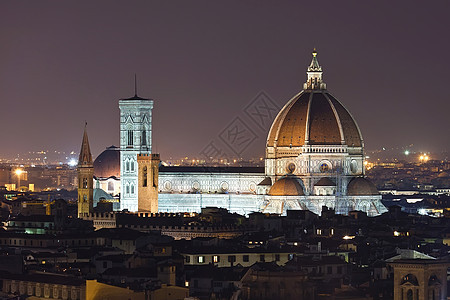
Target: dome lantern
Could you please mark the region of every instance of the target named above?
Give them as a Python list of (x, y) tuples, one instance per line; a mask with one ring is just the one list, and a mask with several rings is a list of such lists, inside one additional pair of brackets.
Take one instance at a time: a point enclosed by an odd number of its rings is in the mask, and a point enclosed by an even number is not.
[(316, 49), (314, 48), (313, 52), (312, 53), (313, 57), (310, 65), (307, 70), (307, 81), (304, 85), (304, 90), (326, 90), (326, 85), (323, 81), (322, 76), (322, 69), (318, 62)]

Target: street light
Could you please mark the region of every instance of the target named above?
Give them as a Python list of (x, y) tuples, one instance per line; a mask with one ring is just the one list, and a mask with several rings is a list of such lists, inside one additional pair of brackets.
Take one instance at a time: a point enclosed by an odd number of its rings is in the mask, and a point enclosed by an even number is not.
[(18, 186), (18, 191), (20, 191), (20, 182), (21, 178), (20, 178), (22, 173), (25, 172), (21, 169), (16, 169), (15, 172), (16, 176), (17, 174)]

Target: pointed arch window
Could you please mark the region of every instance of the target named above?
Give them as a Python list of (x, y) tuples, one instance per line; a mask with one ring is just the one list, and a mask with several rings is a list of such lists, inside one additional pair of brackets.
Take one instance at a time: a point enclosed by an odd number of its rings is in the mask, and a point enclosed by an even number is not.
[(135, 193), (135, 189), (134, 184), (131, 184), (131, 194), (134, 194)]
[(131, 172), (134, 172), (135, 169), (135, 165), (134, 161), (130, 161), (131, 168)]
[(130, 187), (127, 183), (126, 188), (126, 194), (129, 194), (130, 192)]
[(88, 182), (87, 178), (83, 178), (83, 181), (82, 188), (87, 189), (88, 187)]
[(126, 164), (126, 168), (125, 168), (128, 173), (130, 170), (130, 163), (127, 159)]

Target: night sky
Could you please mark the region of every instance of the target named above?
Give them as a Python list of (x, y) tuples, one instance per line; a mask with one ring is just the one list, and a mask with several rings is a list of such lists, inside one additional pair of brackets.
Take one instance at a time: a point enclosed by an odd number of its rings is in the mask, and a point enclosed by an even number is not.
[(237, 117), (252, 129), (256, 138), (241, 154), (246, 157), (263, 155), (267, 129), (261, 130), (245, 116), (244, 109), (263, 90), (280, 108), (303, 87), (312, 49), (316, 47), (329, 91), (348, 108), (360, 126), (368, 150), (384, 147), (403, 147), (414, 143), (415, 150), (437, 152), (450, 149), (450, 107), (449, 86), (450, 56), (450, 1), (440, 1), (147, 1), (0, 1), (0, 97), (2, 106), (0, 122), (1, 157), (37, 150), (79, 151), (85, 121), (89, 122), (88, 131), (93, 157), (97, 156), (106, 146), (119, 144), (119, 118), (118, 99), (134, 96), (134, 74), (137, 73), (139, 95), (154, 99), (153, 122), (153, 151), (161, 153), (162, 159), (170, 157), (196, 156), (212, 141), (217, 141), (220, 134)]

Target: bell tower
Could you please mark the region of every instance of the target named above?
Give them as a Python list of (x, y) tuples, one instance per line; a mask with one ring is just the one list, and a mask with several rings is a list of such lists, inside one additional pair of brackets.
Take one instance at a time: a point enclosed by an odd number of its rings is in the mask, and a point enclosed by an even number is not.
[(159, 154), (139, 154), (137, 158), (139, 179), (138, 177), (138, 212), (145, 212), (158, 213), (158, 179), (160, 158)]
[(135, 96), (128, 98), (119, 100), (120, 118), (120, 164), (121, 162), (120, 173), (121, 190), (120, 199), (120, 210), (126, 209), (132, 212), (138, 211), (138, 169), (137, 160), (138, 154), (151, 154), (152, 146), (152, 116), (153, 100), (142, 98), (137, 95), (136, 80), (135, 78)]
[(79, 157), (77, 170), (78, 176), (78, 217), (81, 218), (86, 215), (93, 212), (93, 176), (94, 172), (92, 156), (90, 150), (87, 132), (87, 123), (86, 123), (84, 131), (80, 153)]

